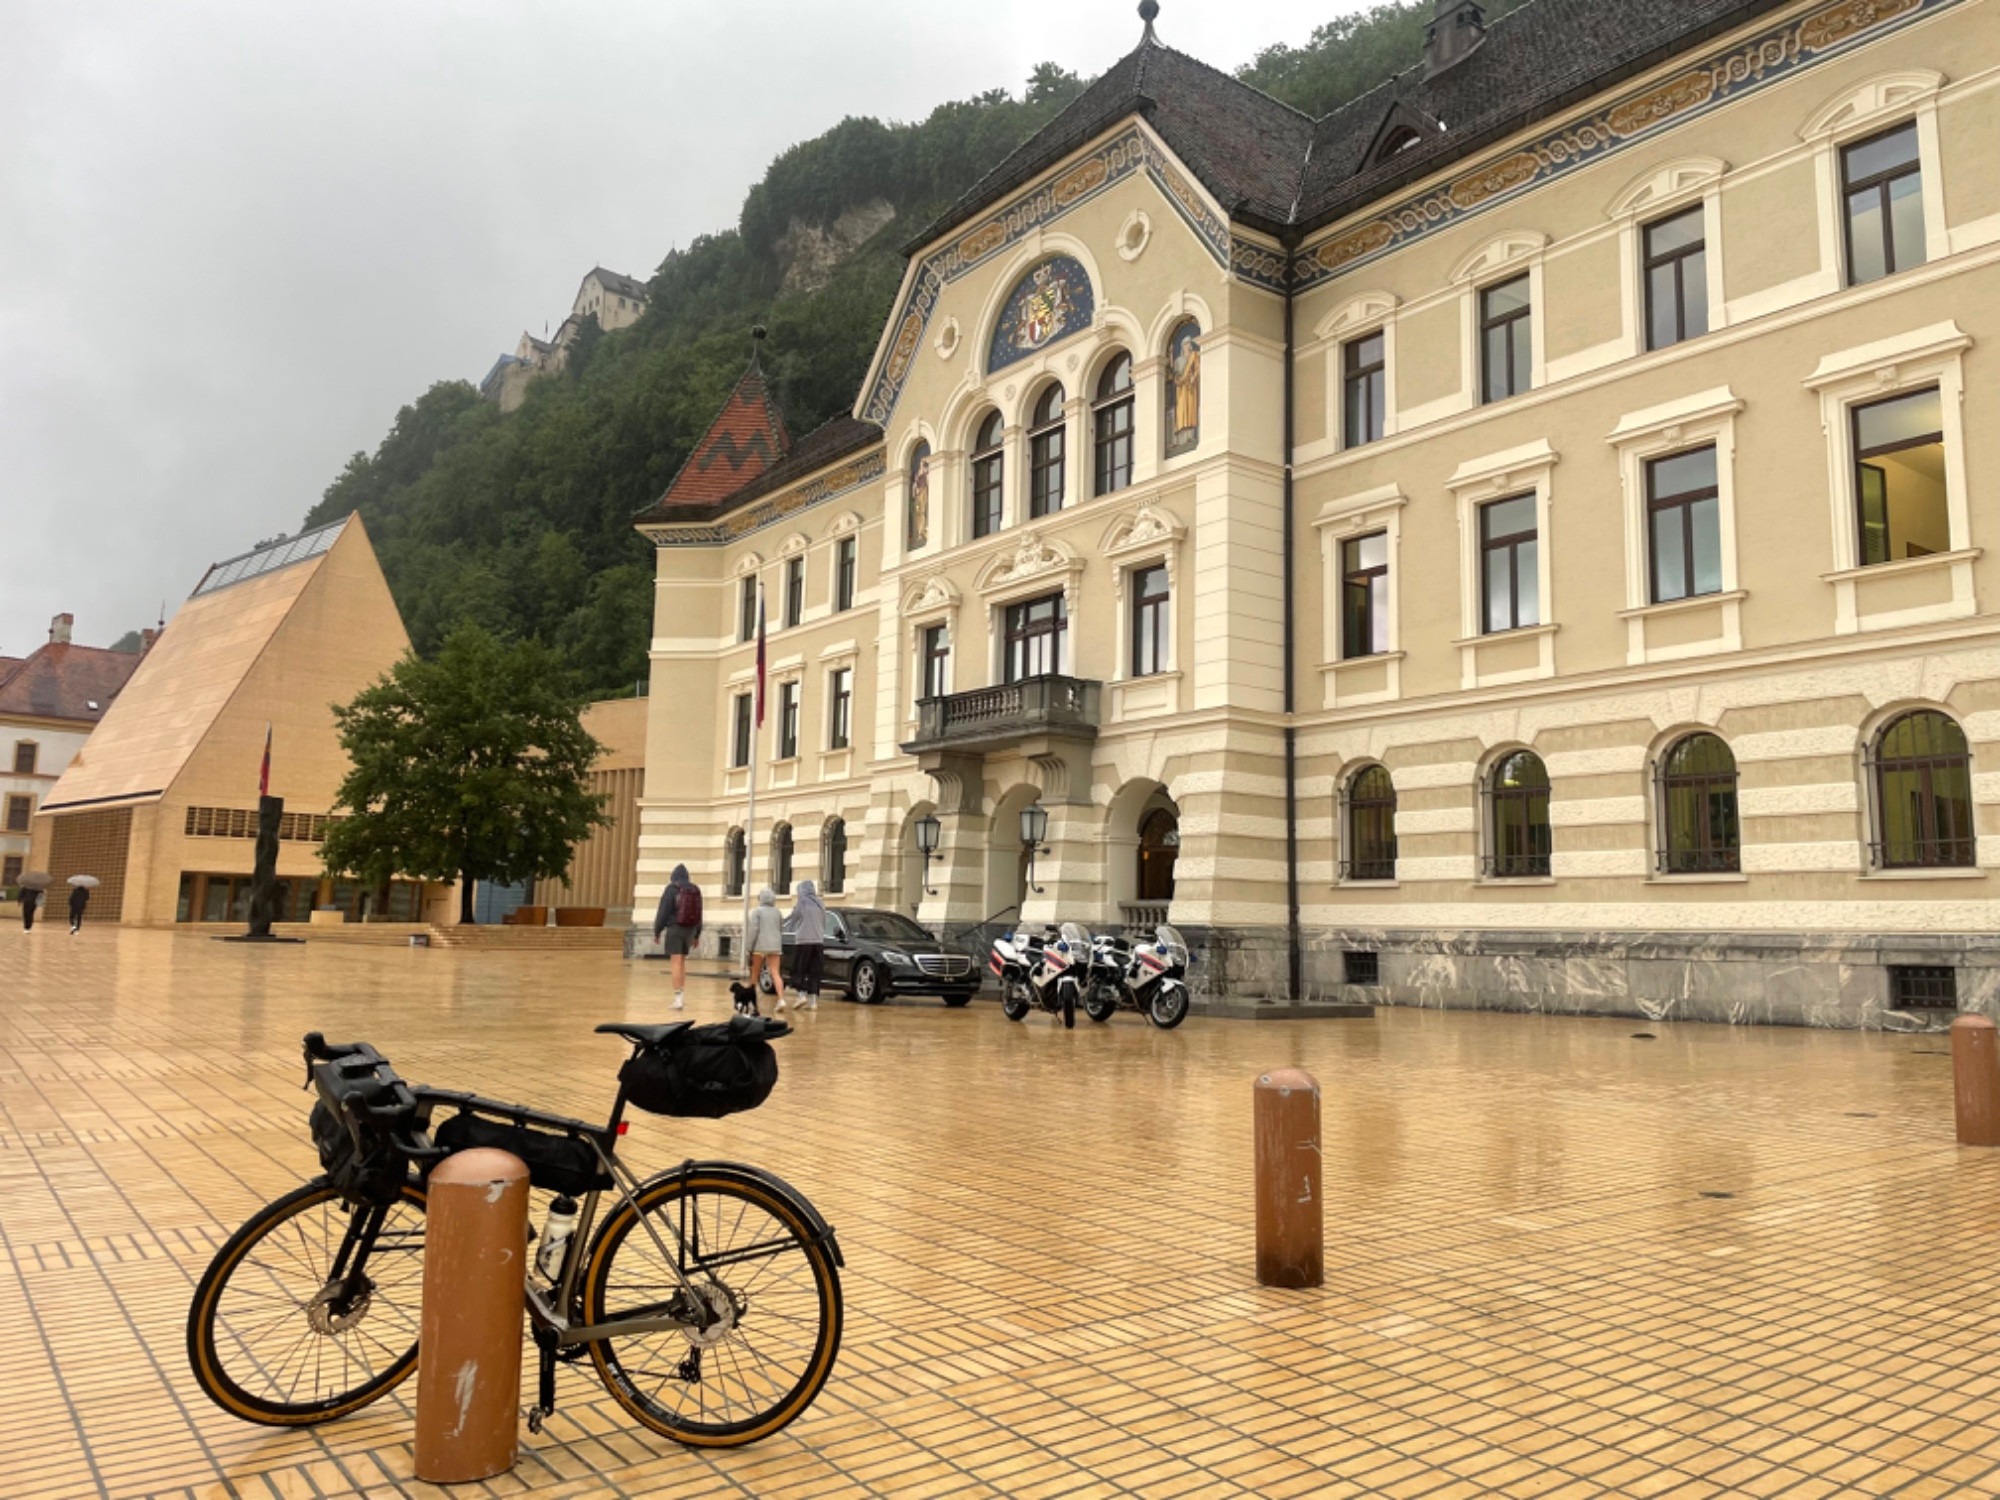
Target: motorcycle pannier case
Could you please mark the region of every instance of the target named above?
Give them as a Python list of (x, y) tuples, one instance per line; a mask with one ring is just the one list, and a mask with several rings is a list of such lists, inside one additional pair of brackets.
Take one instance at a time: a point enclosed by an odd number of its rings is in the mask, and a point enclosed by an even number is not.
[(778, 1079), (777, 1059), (769, 1040), (787, 1034), (790, 1028), (783, 1022), (739, 1014), (726, 1023), (695, 1027), (670, 1038), (659, 1047), (641, 1049), (622, 1066), (619, 1076), (629, 1102), (641, 1110), (668, 1116), (715, 1119), (757, 1108), (769, 1097)]

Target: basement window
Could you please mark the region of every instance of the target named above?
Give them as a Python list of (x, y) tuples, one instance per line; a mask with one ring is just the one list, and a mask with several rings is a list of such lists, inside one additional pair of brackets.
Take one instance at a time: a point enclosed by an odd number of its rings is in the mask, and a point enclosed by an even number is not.
[(1344, 978), (1346, 984), (1356, 986), (1375, 986), (1379, 984), (1379, 954), (1372, 951), (1349, 951), (1344, 954)]
[(1889, 967), (1891, 1008), (1895, 1010), (1958, 1010), (1958, 1003), (1955, 968), (1947, 966), (1893, 965)]

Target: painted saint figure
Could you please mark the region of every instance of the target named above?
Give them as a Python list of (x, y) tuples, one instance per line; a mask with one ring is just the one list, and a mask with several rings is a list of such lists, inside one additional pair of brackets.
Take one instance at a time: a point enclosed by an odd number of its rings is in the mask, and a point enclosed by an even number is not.
[(1169, 340), (1168, 353), (1169, 376), (1168, 391), (1169, 451), (1177, 453), (1193, 448), (1199, 441), (1200, 399), (1200, 327), (1190, 319), (1179, 325)]
[(931, 451), (927, 441), (918, 445), (912, 457), (908, 507), (907, 546), (910, 551), (927, 545)]

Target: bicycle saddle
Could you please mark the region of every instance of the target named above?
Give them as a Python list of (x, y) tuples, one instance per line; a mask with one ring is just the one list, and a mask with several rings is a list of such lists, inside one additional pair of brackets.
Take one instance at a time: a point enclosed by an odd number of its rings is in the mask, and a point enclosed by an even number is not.
[(618, 1035), (643, 1046), (657, 1046), (669, 1038), (689, 1029), (694, 1023), (689, 1020), (670, 1023), (650, 1024), (624, 1023), (607, 1023), (599, 1025), (595, 1028), (596, 1033)]

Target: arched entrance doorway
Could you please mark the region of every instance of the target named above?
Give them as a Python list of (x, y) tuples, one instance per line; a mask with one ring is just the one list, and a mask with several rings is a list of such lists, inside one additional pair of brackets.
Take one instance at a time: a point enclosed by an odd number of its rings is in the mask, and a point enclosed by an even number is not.
[(1039, 790), (1031, 785), (1018, 785), (997, 798), (988, 822), (984, 911), (981, 915), (989, 920), (1005, 915), (1017, 915), (1030, 895), (1027, 878), (1028, 854), (1021, 836), (1021, 812), (1039, 802)]
[(1155, 806), (1144, 815), (1140, 825), (1137, 855), (1137, 900), (1141, 903), (1171, 903), (1174, 896), (1175, 878), (1174, 874), (1180, 842), (1177, 812), (1169, 806)]

